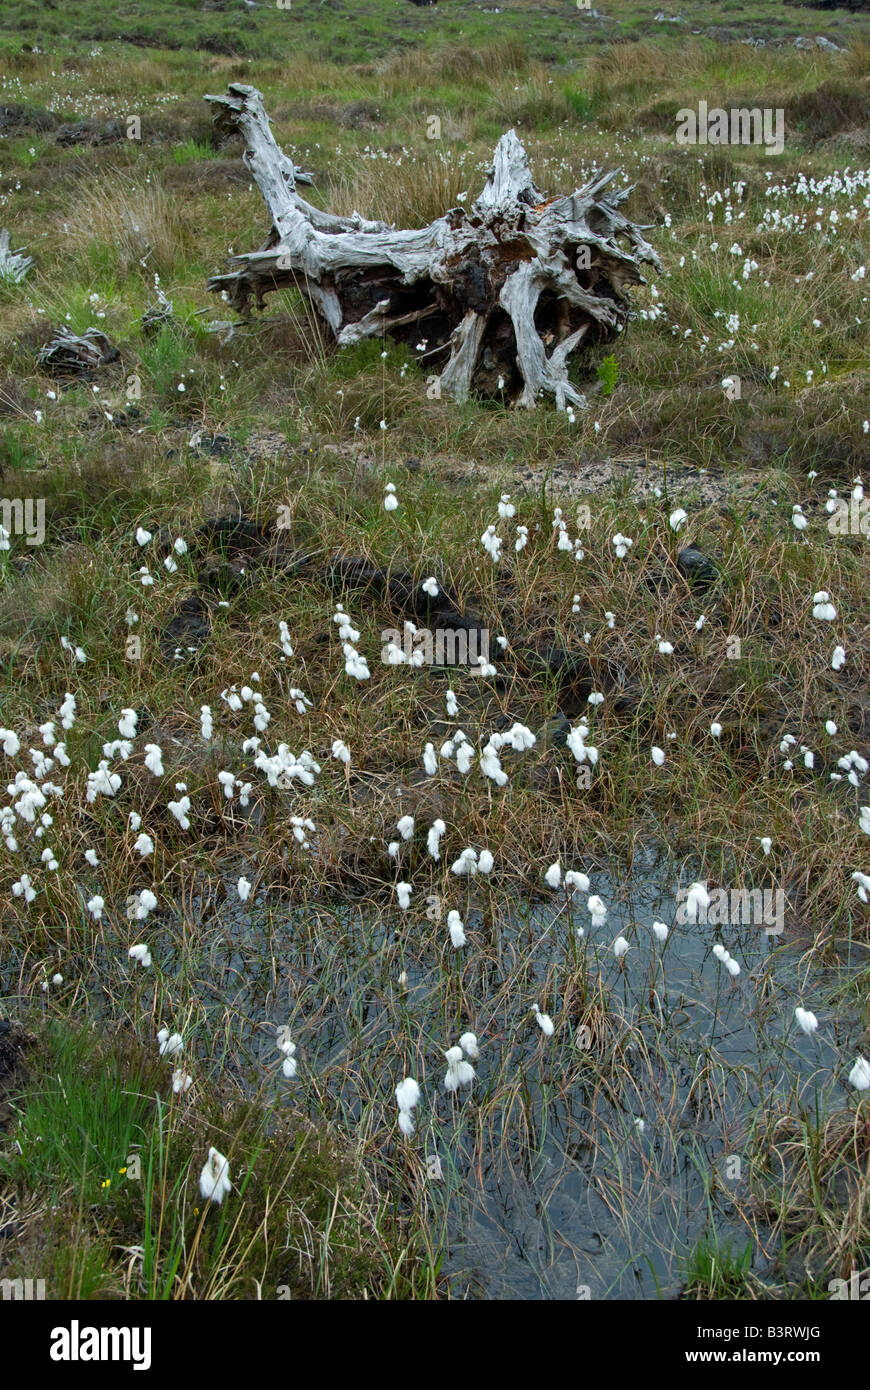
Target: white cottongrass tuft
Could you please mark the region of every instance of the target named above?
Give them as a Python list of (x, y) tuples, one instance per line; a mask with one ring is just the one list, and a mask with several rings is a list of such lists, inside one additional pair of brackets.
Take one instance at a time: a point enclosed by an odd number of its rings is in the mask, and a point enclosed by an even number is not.
[(577, 762), (581, 764), (588, 761), (590, 765), (595, 766), (598, 762), (599, 755), (597, 747), (587, 744), (586, 739), (589, 733), (588, 724), (582, 719), (576, 727), (571, 728), (566, 739), (566, 744)]
[(599, 895), (592, 895), (587, 900), (587, 909), (590, 914), (591, 920), (590, 924), (592, 928), (603, 926), (607, 916), (607, 907)]
[(207, 1161), (201, 1172), (199, 1185), (201, 1194), (204, 1199), (220, 1205), (223, 1199), (231, 1190), (228, 1160), (214, 1147), (210, 1147)]
[(818, 1021), (814, 1013), (797, 1006), (794, 1011), (795, 1020), (803, 1033), (809, 1036), (816, 1032), (818, 1025)]
[(164, 768), (162, 760), (162, 751), (158, 744), (147, 744), (145, 747), (145, 765), (154, 776), (164, 776)]
[(136, 912), (136, 919), (142, 921), (157, 907), (157, 898), (151, 889), (143, 889), (138, 896), (138, 904)]
[(572, 892), (583, 892), (588, 893), (591, 885), (588, 876), (581, 871), (569, 870), (565, 873), (564, 880), (564, 884), (566, 889)]
[(633, 546), (633, 540), (619, 533), (612, 537), (612, 542), (617, 557), (621, 559), (626, 557), (630, 548)]
[(812, 615), (816, 620), (825, 621), (833, 621), (837, 616), (837, 609), (830, 600), (830, 594), (826, 591), (819, 591), (814, 594)]
[(395, 1089), (396, 1102), (401, 1110), (413, 1110), (417, 1105), (421, 1097), (421, 1091), (417, 1082), (412, 1078), (404, 1078)]
[(159, 1053), (161, 1057), (171, 1058), (183, 1050), (183, 1039), (181, 1034), (177, 1033), (170, 1034), (168, 1029), (164, 1027), (157, 1032), (157, 1039), (159, 1046)]
[(399, 1110), (399, 1127), (406, 1136), (410, 1137), (414, 1132), (413, 1111), (419, 1102), (421, 1093), (418, 1083), (412, 1078), (404, 1078), (395, 1089), (395, 1095)]
[(464, 947), (467, 943), (463, 922), (457, 910), (452, 910), (448, 912), (447, 923), (452, 945), (456, 950)]
[(854, 871), (851, 876), (852, 881), (857, 884), (857, 891), (859, 899), (865, 903), (870, 903), (870, 876), (859, 871)]
[(446, 823), (438, 817), (432, 824), (427, 834), (427, 849), (432, 858), (437, 861), (440, 860), (440, 841), (446, 832)]
[(16, 757), (20, 750), (20, 740), (14, 731), (6, 729), (0, 729), (0, 740), (2, 740), (3, 753), (8, 757)]
[(717, 959), (726, 969), (731, 976), (735, 977), (740, 974), (740, 967), (738, 963), (721, 943), (716, 943), (712, 949), (713, 954)]
[(688, 921), (697, 921), (699, 911), (706, 909), (710, 903), (710, 897), (705, 884), (701, 882), (695, 882), (690, 885), (685, 898), (685, 914)]
[(448, 1065), (444, 1083), (447, 1090), (453, 1092), (457, 1091), (460, 1087), (473, 1084), (475, 1076), (474, 1068), (464, 1058), (462, 1048), (457, 1045), (446, 1050), (444, 1055)]
[(496, 533), (496, 529), (494, 525), (489, 525), (480, 539), (481, 543), (488, 553), (494, 563), (498, 563), (502, 546), (502, 540)]
[(537, 1024), (545, 1036), (549, 1037), (553, 1035), (554, 1031), (554, 1025), (550, 1016), (541, 1012), (538, 1004), (534, 1004), (532, 1008)]
[(852, 1086), (859, 1090), (865, 1090), (870, 1089), (870, 1063), (864, 1058), (859, 1056), (856, 1061), (849, 1074), (849, 1081)]
[(560, 886), (562, 878), (561, 864), (557, 861), (549, 866), (544, 875), (545, 881), (550, 887), (555, 889)]
[(289, 1025), (283, 1025), (277, 1028), (276, 1042), (279, 1052), (283, 1055), (282, 1068), (283, 1075), (287, 1079), (292, 1079), (297, 1075), (298, 1064), (295, 1056), (296, 1050), (296, 1045), (291, 1038)]

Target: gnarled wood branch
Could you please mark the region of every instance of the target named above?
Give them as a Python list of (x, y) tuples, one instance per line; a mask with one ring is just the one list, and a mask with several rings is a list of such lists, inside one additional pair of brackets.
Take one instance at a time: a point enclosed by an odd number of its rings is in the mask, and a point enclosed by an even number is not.
[(234, 82), (225, 96), (209, 96), (222, 122), (240, 131), (246, 144), (244, 159), (266, 203), (273, 226), (260, 250), (232, 258), (236, 268), (209, 281), (244, 316), (271, 291), (294, 285), (308, 298), (340, 347), (386, 333), (422, 352), (439, 373), (442, 392), (462, 401), (472, 391), (500, 395), (531, 408), (543, 392), (554, 397), (558, 410), (587, 403), (568, 377), (569, 358), (580, 343), (610, 343), (630, 316), (629, 288), (644, 281), (639, 265), (660, 263), (640, 228), (619, 211), (631, 190), (607, 191), (618, 171), (603, 174), (567, 197), (547, 198), (535, 187), (524, 148), (512, 129), (498, 140), (491, 172), (479, 197), (469, 208), (455, 207), (421, 230), (398, 229), (360, 216), (339, 217), (314, 207), (297, 193), (298, 171), (274, 140), (261, 95), (254, 87)]

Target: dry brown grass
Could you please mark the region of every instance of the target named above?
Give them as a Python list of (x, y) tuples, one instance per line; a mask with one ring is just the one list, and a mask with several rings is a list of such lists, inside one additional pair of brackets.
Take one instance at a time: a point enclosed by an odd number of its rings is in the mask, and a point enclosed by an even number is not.
[(330, 210), (341, 215), (351, 215), (355, 210), (366, 216), (409, 228), (424, 226), (457, 204), (459, 194), (469, 189), (469, 181), (473, 176), (470, 169), (433, 151), (417, 159), (409, 158), (397, 163), (392, 159), (355, 159), (346, 163), (333, 173), (334, 181), (328, 194)]
[(170, 196), (157, 178), (140, 178), (120, 170), (109, 171), (97, 187), (85, 177), (70, 199), (69, 210), (62, 220), (67, 230), (65, 242), (69, 250), (80, 249), (85, 256), (108, 245), (113, 247), (118, 273), (129, 273), (141, 260), (147, 260), (148, 269), (168, 274), (178, 263), (179, 257), (189, 254), (195, 240), (195, 220), (187, 204)]

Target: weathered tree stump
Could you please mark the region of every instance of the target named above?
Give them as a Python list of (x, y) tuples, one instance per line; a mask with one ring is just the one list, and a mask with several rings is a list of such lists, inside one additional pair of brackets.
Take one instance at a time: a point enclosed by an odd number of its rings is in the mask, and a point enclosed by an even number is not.
[(24, 253), (23, 247), (16, 251), (10, 249), (10, 234), (5, 228), (0, 233), (0, 280), (4, 280), (9, 283), (20, 283), (26, 275), (32, 264), (32, 258)]
[(543, 392), (554, 396), (558, 409), (587, 402), (568, 377), (569, 356), (581, 345), (610, 343), (623, 329), (630, 315), (629, 287), (644, 283), (640, 263), (660, 264), (642, 229), (619, 211), (632, 189), (605, 192), (619, 171), (606, 172), (569, 196), (547, 198), (535, 187), (524, 148), (512, 129), (499, 139), (490, 175), (479, 197), (469, 208), (455, 207), (421, 230), (401, 230), (360, 216), (338, 217), (312, 206), (296, 193), (297, 170), (274, 140), (260, 92), (248, 85), (233, 83), (225, 96), (209, 96), (223, 128), (229, 121), (245, 140), (244, 161), (261, 191), (273, 224), (260, 250), (231, 258), (237, 268), (209, 280), (211, 291), (225, 291), (232, 306), (245, 316), (272, 291), (294, 285), (307, 297), (339, 347), (385, 333), (415, 349), (438, 377), (441, 391), (461, 402), (472, 392), (497, 395), (529, 408)]
[(119, 351), (102, 330), (90, 326), (83, 335), (76, 335), (64, 326), (60, 326), (50, 341), (42, 347), (37, 355), (37, 363), (59, 374), (74, 374), (90, 372), (119, 358)]

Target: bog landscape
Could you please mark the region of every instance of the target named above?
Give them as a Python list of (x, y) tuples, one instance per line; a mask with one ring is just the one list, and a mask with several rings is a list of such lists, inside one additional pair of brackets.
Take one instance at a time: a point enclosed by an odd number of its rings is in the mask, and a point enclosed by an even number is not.
[(870, 10), (749, 0), (659, 9), (654, 0), (436, 0), (193, 0), (77, 6), (9, 0), (0, 22), (0, 1122), (0, 1282), (4, 1298), (100, 1300), (826, 1300), (870, 1295)]

